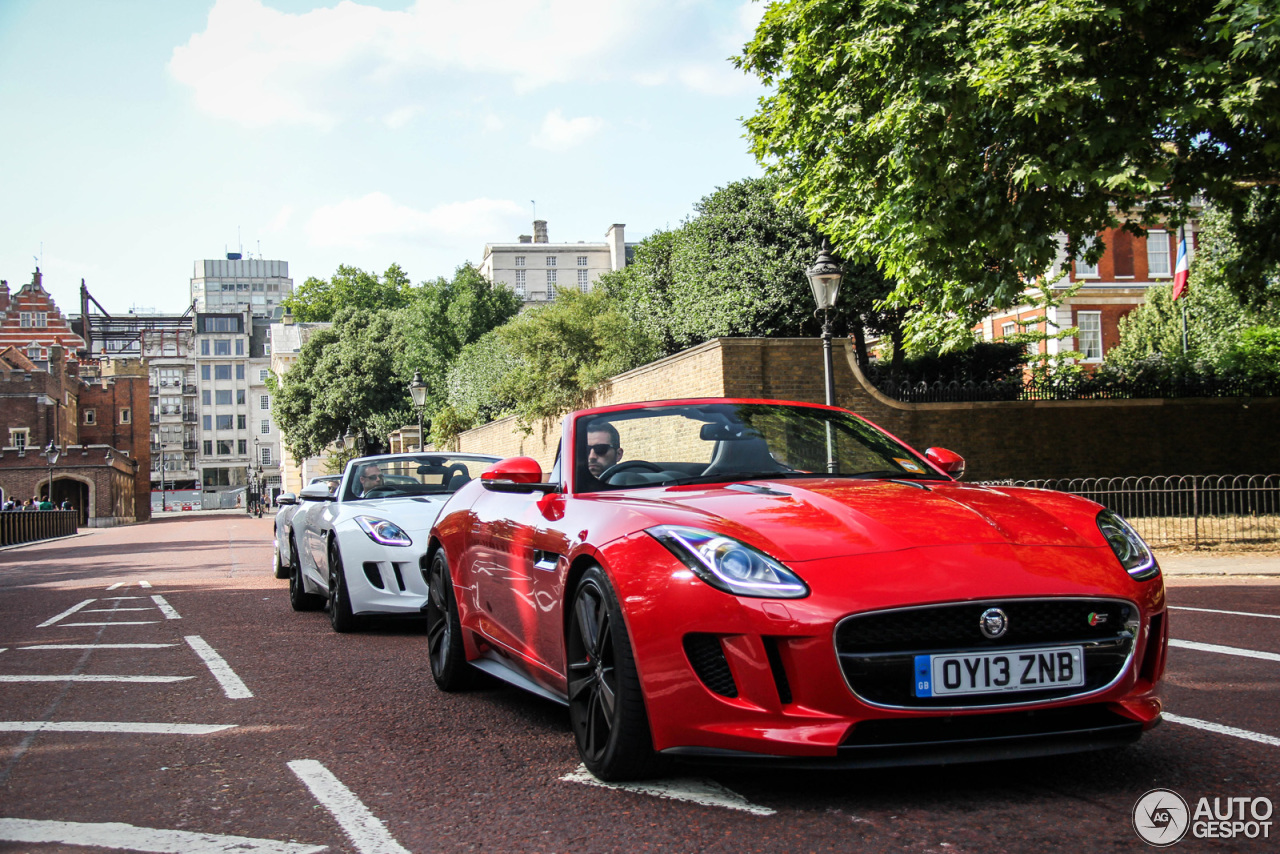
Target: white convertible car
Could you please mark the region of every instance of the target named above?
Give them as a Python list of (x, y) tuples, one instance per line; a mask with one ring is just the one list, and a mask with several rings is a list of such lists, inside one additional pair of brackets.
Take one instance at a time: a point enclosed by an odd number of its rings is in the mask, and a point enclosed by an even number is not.
[(361, 457), (350, 462), (334, 495), (324, 484), (308, 485), (298, 496), (300, 506), (290, 522), (294, 539), (290, 548), (290, 601), (294, 611), (318, 610), (328, 602), (332, 628), (340, 633), (354, 630), (364, 614), (420, 616), (429, 596), (422, 560), (428, 544), (428, 534), (442, 506), (454, 492), (496, 462), (498, 457), (447, 453), (425, 453)]
[[(279, 507), (275, 517), (274, 562), (275, 578), (284, 579), (289, 577), (292, 565), (293, 543), (294, 539), (292, 525), (293, 516), (302, 508), (302, 503), (294, 493), (285, 492), (278, 495), (276, 501)], [(342, 479), (342, 475), (323, 475), (311, 478), (309, 485), (320, 483), (327, 485), (331, 492), (335, 492)]]

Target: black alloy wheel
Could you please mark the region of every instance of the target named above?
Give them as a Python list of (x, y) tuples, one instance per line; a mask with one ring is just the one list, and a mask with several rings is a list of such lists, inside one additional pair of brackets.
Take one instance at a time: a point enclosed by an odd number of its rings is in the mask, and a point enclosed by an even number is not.
[(315, 611), (323, 607), (325, 601), (323, 596), (306, 592), (302, 576), (301, 564), (295, 541), (291, 535), (290, 542), (289, 596), (291, 607), (296, 611)]
[(442, 549), (433, 554), (428, 577), (428, 599), (426, 613), (429, 659), (432, 676), (437, 686), (443, 691), (452, 692), (464, 690), (474, 684), (476, 672), (466, 661), (459, 614), (447, 561)]
[(660, 759), (653, 749), (644, 701), (628, 635), (617, 600), (608, 579), (599, 567), (591, 567), (582, 575), (574, 594), (567, 635), (568, 693), (571, 722), (580, 756), (591, 774), (604, 781), (622, 781), (652, 776), (661, 766)]
[(336, 541), (331, 541), (329, 547), (329, 612), (331, 626), (335, 632), (344, 633), (354, 631), (357, 627), (357, 620), (352, 611), (349, 593), (341, 557)]

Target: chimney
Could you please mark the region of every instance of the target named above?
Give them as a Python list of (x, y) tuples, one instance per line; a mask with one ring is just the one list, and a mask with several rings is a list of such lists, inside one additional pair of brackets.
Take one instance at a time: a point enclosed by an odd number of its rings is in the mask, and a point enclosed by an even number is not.
[(546, 220), (534, 220), (533, 225), (534, 234), (533, 237), (533, 243), (549, 243)]
[(7, 280), (0, 280), (0, 312), (7, 311), (10, 305), (10, 293)]
[(281, 321), (283, 325), (294, 325), (294, 320), (290, 306), (285, 306)]
[(519, 235), (518, 242), (522, 244), (529, 244), (533, 242), (532, 236), (528, 235)]
[(620, 270), (626, 266), (626, 256), (624, 232), (626, 224), (618, 224), (614, 223), (606, 233), (606, 239), (609, 247), (611, 270), (616, 271)]

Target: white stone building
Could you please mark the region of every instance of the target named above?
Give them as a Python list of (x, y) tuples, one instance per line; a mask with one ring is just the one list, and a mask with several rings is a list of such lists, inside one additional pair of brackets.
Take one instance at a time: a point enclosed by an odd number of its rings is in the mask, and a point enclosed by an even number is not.
[(571, 288), (587, 292), (603, 273), (623, 269), (634, 244), (625, 244), (624, 224), (614, 224), (607, 230), (604, 242), (553, 243), (549, 241), (546, 220), (534, 220), (533, 235), (521, 235), (514, 243), (486, 243), (479, 271), (493, 283), (506, 285), (527, 302), (542, 303), (554, 300), (556, 293)]
[(227, 253), (226, 259), (195, 261), (193, 276), (190, 281), (190, 296), (197, 312), (248, 312), (257, 317), (274, 317), (275, 308), (294, 290), (287, 261), (242, 258), (239, 253)]

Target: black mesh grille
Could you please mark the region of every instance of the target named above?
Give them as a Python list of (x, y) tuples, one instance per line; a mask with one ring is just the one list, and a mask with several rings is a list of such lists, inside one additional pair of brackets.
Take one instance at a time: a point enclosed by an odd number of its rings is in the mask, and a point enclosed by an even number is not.
[[(1060, 599), (1052, 600), (1004, 600), (907, 609), (853, 616), (841, 622), (836, 631), (836, 648), (845, 677), (856, 694), (869, 702), (900, 707), (953, 707), (1007, 705), (1073, 696), (1100, 689), (1116, 678), (1132, 652), (1134, 637), (1125, 624), (1136, 616), (1135, 606), (1114, 600)], [(1084, 649), (1085, 685), (1014, 692), (915, 697), (915, 655), (966, 651), (983, 652), (1031, 646), (1083, 645)], [(1008, 631), (998, 639), (985, 638), (980, 628), (980, 616), (990, 608), (1000, 608), (1008, 617)]]
[(718, 636), (708, 634), (689, 634), (684, 637), (684, 649), (695, 672), (708, 689), (722, 696), (735, 698), (739, 695)]

